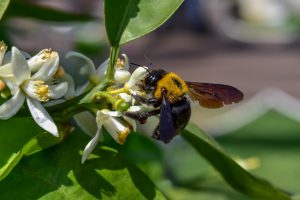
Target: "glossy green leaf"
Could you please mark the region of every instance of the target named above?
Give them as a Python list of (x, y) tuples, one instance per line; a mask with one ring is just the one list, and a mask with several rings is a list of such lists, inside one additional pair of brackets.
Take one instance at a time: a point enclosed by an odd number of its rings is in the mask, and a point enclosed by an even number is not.
[(190, 123), (182, 133), (183, 138), (195, 148), (197, 152), (203, 156), (223, 177), (233, 188), (240, 192), (252, 197), (259, 199), (285, 200), (289, 200), (291, 198), (287, 193), (268, 182), (251, 174), (238, 165), (238, 164), (223, 152), (220, 148), (215, 146), (206, 134), (196, 126)]
[[(13, 169), (20, 161), (22, 157), (30, 155), (38, 152), (44, 149), (54, 145), (60, 142), (62, 138), (53, 137), (52, 135), (46, 132), (41, 133), (36, 135), (34, 133), (43, 131), (29, 118), (21, 118), (17, 119), (11, 119), (7, 121), (1, 121), (0, 124), (1, 130), (3, 130), (0, 134), (0, 146), (1, 144), (0, 153), (0, 181), (4, 179)], [(18, 126), (15, 125), (18, 124)]]
[(5, 17), (24, 17), (33, 18), (41, 20), (52, 21), (62, 22), (71, 21), (86, 21), (91, 20), (94, 18), (91, 16), (86, 14), (82, 14), (70, 13), (45, 6), (41, 6), (28, 1), (20, 0), (15, 0), (13, 1), (12, 1), (8, 8), (6, 14), (5, 12)]
[(1, 21), (2, 17), (6, 10), (10, 2), (10, 0), (1, 0), (0, 3), (0, 19)]
[[(39, 153), (25, 158), (13, 171), (8, 177), (1, 182), (0, 189), (1, 199), (20, 199), (24, 200), (35, 199), (82, 199), (86, 200), (101, 199), (165, 199), (162, 194), (141, 170), (127, 161), (125, 161), (117, 151), (111, 148), (103, 146), (99, 146), (84, 164), (80, 164), (81, 157), (80, 153), (90, 138), (80, 132), (74, 132), (62, 143), (52, 148), (50, 148)], [(10, 189), (13, 188), (13, 193)]]
[(111, 46), (117, 46), (120, 42), (120, 44), (124, 44), (128, 42), (144, 35), (156, 29), (168, 19), (177, 9), (181, 4), (184, 0), (150, 0), (152, 1), (146, 0), (105, 0), (105, 21), (107, 34), (110, 42)]

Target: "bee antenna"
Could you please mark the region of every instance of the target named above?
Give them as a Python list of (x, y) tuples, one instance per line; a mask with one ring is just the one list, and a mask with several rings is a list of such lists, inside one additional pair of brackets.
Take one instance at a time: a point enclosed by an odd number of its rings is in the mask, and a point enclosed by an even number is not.
[(144, 53), (144, 57), (147, 61), (147, 63), (148, 61), (151, 68), (153, 66), (153, 64), (150, 58), (145, 54)]
[(148, 73), (150, 73), (150, 70), (146, 67), (139, 64), (133, 63), (131, 62), (130, 64), (135, 66), (142, 67), (147, 70)]
[(141, 66), (141, 65), (136, 63), (130, 62), (131, 65), (137, 66)]

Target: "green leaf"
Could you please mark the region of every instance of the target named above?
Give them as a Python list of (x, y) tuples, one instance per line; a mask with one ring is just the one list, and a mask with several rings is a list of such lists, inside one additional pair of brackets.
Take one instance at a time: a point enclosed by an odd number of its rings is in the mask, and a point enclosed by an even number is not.
[(6, 10), (10, 2), (10, 0), (1, 0), (0, 3), (0, 19), (1, 21), (2, 17)]
[(110, 42), (111, 46), (117, 46), (120, 42), (120, 44), (124, 44), (128, 42), (144, 35), (156, 29), (168, 19), (177, 9), (181, 4), (184, 0), (150, 0), (152, 1), (146, 0), (105, 0), (105, 21), (107, 34)]
[[(23, 156), (28, 156), (58, 143), (63, 139), (61, 138), (53, 137), (52, 135), (46, 132), (41, 133), (36, 135), (33, 134), (38, 131), (41, 132), (42, 130), (34, 123), (32, 119), (28, 118), (21, 118), (17, 119), (13, 119), (6, 121), (1, 121), (0, 124), (1, 129), (4, 130), (0, 135), (0, 146), (1, 144), (0, 153), (0, 181), (4, 179), (13, 169), (20, 161)], [(32, 132), (28, 132), (28, 130)], [(18, 126), (15, 125), (18, 124)]]
[[(196, 126), (190, 123), (183, 132), (182, 135), (185, 140), (189, 143), (214, 167), (233, 188), (240, 192), (252, 197), (260, 199), (285, 200), (291, 199), (289, 195), (282, 190), (274, 186), (270, 183), (260, 178), (256, 177), (245, 170), (241, 167), (233, 160), (228, 156), (218, 147), (217, 147), (211, 142), (212, 140), (206, 135)], [(200, 137), (196, 136), (199, 135)]]
[[(155, 186), (144, 173), (135, 166), (123, 159), (121, 155), (115, 150), (111, 148), (100, 145), (83, 165), (80, 164), (81, 155), (79, 153), (84, 147), (89, 139), (85, 134), (78, 131), (71, 134), (68, 139), (61, 144), (43, 151), (37, 154), (27, 157), (18, 165), (8, 177), (1, 182), (0, 189), (1, 199), (20, 199), (24, 200), (39, 199), (85, 199), (83, 200), (97, 199), (165, 199), (161, 192)], [(10, 189), (13, 188), (13, 193)]]
[(41, 20), (52, 21), (60, 22), (73, 21), (86, 21), (94, 19), (92, 16), (85, 14), (80, 14), (70, 13), (52, 8), (50, 7), (37, 5), (32, 3), (32, 2), (21, 0), (16, 0), (12, 1), (5, 14), (5, 17), (24, 17), (33, 18)]

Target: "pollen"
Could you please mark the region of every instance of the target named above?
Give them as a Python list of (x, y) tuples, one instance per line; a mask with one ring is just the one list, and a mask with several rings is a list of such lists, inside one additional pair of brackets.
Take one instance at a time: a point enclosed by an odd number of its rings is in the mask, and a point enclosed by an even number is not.
[(125, 64), (125, 61), (122, 59), (118, 58), (116, 62), (116, 67), (118, 68), (122, 68), (120, 69), (124, 68)]
[(45, 102), (49, 101), (49, 94), (50, 96), (49, 86), (42, 81), (35, 81), (34, 86), (34, 90), (35, 94), (38, 98), (40, 101)]
[(127, 128), (126, 129), (118, 134), (118, 141), (120, 144), (124, 144), (130, 132), (130, 130), (131, 129)]
[(44, 49), (42, 52), (42, 59), (45, 60), (49, 59), (51, 56), (52, 52), (53, 52), (51, 48), (47, 48), (49, 49)]

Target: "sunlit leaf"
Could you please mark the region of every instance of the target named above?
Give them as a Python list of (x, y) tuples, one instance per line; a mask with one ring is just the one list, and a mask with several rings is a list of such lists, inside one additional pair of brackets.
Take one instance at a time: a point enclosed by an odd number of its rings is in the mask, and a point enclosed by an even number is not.
[(10, 0), (1, 0), (0, 3), (0, 19), (1, 21), (2, 17), (6, 10), (10, 2)]
[(152, 1), (146, 0), (105, 0), (105, 21), (107, 34), (111, 45), (114, 46), (118, 45), (119, 43), (124, 44), (128, 42), (144, 35), (156, 29), (170, 17), (176, 10), (181, 4), (184, 0), (150, 0)]
[[(38, 152), (44, 149), (54, 145), (60, 142), (62, 138), (53, 137), (52, 135), (46, 132), (41, 133), (36, 135), (34, 133), (43, 131), (32, 121), (34, 120), (27, 118), (20, 118), (18, 119), (13, 119), (6, 121), (2, 121), (0, 124), (1, 129), (0, 138), (0, 174), (0, 181), (4, 179), (13, 169), (20, 161), (22, 157), (30, 155)], [(15, 125), (18, 124), (18, 126)]]
[[(99, 146), (84, 164), (80, 164), (81, 155), (79, 154), (90, 138), (79, 132), (73, 132), (63, 143), (34, 155), (24, 158), (20, 164), (16, 167), (8, 177), (1, 182), (0, 189), (1, 199), (36, 199), (40, 198), (45, 199), (84, 199), (86, 200), (95, 199), (165, 199), (161, 193), (142, 171), (127, 161), (126, 162), (117, 151), (111, 148), (103, 146)], [(13, 193), (10, 188), (14, 188)]]
[(245, 170), (241, 167), (218, 147), (214, 145), (206, 134), (196, 126), (190, 123), (182, 133), (183, 138), (195, 148), (199, 154), (201, 154), (223, 177), (233, 188), (240, 192), (252, 197), (260, 199), (285, 200), (292, 199), (287, 193), (268, 182), (251, 174)]
[(41, 20), (52, 21), (62, 22), (69, 21), (86, 21), (91, 20), (94, 18), (91, 16), (86, 14), (82, 14), (70, 13), (60, 10), (45, 6), (41, 6), (28, 1), (20, 0), (13, 0), (7, 10), (5, 17), (24, 17), (33, 18)]

